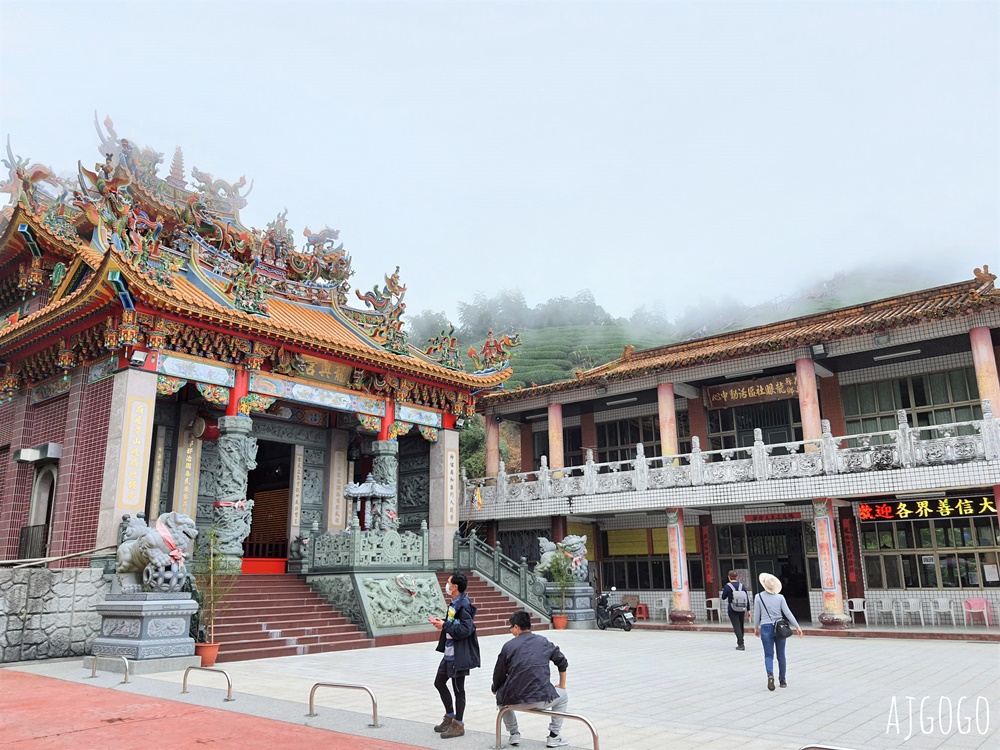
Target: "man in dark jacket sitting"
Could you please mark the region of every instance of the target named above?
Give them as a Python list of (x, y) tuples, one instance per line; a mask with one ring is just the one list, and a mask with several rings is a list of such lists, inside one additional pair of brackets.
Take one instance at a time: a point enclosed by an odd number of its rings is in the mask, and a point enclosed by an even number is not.
[[(568, 709), (568, 694), (566, 690), (566, 677), (568, 661), (558, 647), (545, 638), (531, 632), (531, 621), (528, 612), (516, 611), (509, 618), (510, 630), (514, 638), (503, 646), (495, 666), (492, 687), (499, 707), (515, 707), (523, 710), (540, 708), (564, 712)], [(561, 736), (562, 718), (553, 716), (550, 720), (546, 748), (565, 747), (570, 742)], [(510, 736), (509, 744), (516, 747), (521, 742), (515, 711), (508, 711), (502, 716)], [(556, 665), (559, 675), (558, 687), (551, 684), (549, 661)]]
[[(436, 650), (443, 653), (434, 684), (440, 695), (446, 712), (442, 723), (434, 727), (434, 731), (439, 732), (441, 738), (464, 736), (464, 712), (466, 704), (465, 680), (471, 669), (480, 667), (480, 652), (474, 619), (477, 610), (466, 594), (467, 578), (463, 573), (457, 571), (450, 576), (445, 586), (445, 595), (454, 597), (448, 609), (447, 619), (429, 618), (431, 624), (441, 632)], [(454, 705), (448, 687), (449, 679), (454, 691)]]

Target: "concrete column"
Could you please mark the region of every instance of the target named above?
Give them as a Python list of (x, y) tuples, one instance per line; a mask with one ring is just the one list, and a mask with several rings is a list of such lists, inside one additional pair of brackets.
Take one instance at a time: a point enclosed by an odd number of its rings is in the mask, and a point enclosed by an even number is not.
[(489, 477), (496, 477), (499, 472), (500, 455), (499, 424), (496, 419), (494, 414), (488, 413), (484, 415), (485, 423), (485, 452), (486, 474)]
[(562, 469), (565, 465), (563, 438), (562, 404), (556, 403), (548, 406), (548, 439), (549, 444), (548, 461), (549, 469)]
[(309, 528), (301, 529), (301, 523), (304, 485), (304, 469), (305, 447), (300, 444), (293, 445), (289, 481), (290, 485), (289, 492), (289, 519), (287, 536), (286, 540), (290, 549), (293, 541), (301, 534), (308, 534)]
[(453, 538), (459, 527), (459, 433), (454, 430), (441, 429), (439, 433), (438, 441), (430, 444), (429, 459), (429, 557), (432, 566), (437, 567), (442, 564), (447, 571), (453, 562)]
[(1000, 381), (998, 381), (997, 365), (993, 350), (990, 329), (986, 327), (979, 327), (970, 330), (970, 340), (980, 399), (989, 399), (994, 415), (998, 414), (1000, 399)]
[(667, 526), (672, 592), (672, 605), (670, 615), (671, 622), (686, 623), (694, 622), (696, 618), (690, 606), (690, 589), (687, 565), (686, 544), (683, 515), (683, 510), (679, 508), (666, 508)]
[(109, 430), (104, 465), (104, 482), (102, 487), (96, 546), (117, 545), (118, 524), (125, 513), (134, 516), (145, 509), (153, 429), (153, 411), (155, 406), (157, 374), (129, 367), (115, 375), (109, 419)]
[(534, 444), (532, 426), (530, 423), (520, 424), (521, 465), (519, 471), (522, 472), (529, 472), (534, 470)]
[(821, 412), (822, 418), (830, 422), (832, 436), (846, 436), (847, 431), (839, 382), (839, 376), (835, 374), (831, 377), (819, 378), (819, 385)]
[(660, 456), (675, 456), (679, 451), (679, 443), (677, 431), (674, 386), (671, 382), (657, 385), (658, 411), (661, 446)]
[(183, 405), (180, 410), (180, 421), (177, 429), (175, 469), (171, 510), (188, 515), (191, 519), (196, 517), (200, 470), (200, 461), (202, 446), (202, 441), (194, 437), (191, 425), (197, 414), (197, 407), (190, 405)]
[(840, 583), (841, 560), (839, 556), (832, 498), (815, 498), (813, 503), (819, 567), (823, 601), (823, 612), (819, 617), (822, 627), (830, 629), (842, 629), (849, 626), (850, 618), (845, 615)]
[(347, 449), (349, 444), (350, 434), (344, 430), (332, 429), (329, 433), (327, 448), (326, 524), (326, 531), (335, 532), (348, 528), (350, 505), (344, 494), (345, 486), (352, 480), (348, 475)]
[[(822, 431), (814, 361), (810, 358), (802, 358), (795, 361), (798, 392), (804, 440), (818, 439), (822, 437)], [(819, 450), (818, 446), (808, 445), (805, 450), (810, 451)]]

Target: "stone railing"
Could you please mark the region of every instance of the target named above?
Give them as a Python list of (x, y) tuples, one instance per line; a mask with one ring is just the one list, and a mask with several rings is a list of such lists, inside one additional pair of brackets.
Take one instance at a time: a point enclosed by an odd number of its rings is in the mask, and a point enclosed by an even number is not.
[(596, 464), (589, 448), (585, 465), (550, 470), (544, 455), (538, 471), (507, 474), (502, 461), (497, 477), (480, 478), (465, 482), (466, 504), (472, 503), (477, 487), (485, 504), (587, 495), (763, 481), (955, 464), (1000, 459), (1000, 426), (992, 414), (989, 400), (982, 400), (983, 419), (923, 427), (910, 427), (905, 410), (897, 411), (897, 430), (832, 437), (829, 420), (822, 420), (822, 438), (766, 445), (760, 429), (755, 429), (753, 446), (702, 452), (698, 436), (692, 437), (692, 453), (674, 456), (646, 457), (642, 444), (637, 444), (635, 459)]
[(539, 578), (530, 570), (524, 557), (519, 563), (503, 554), (500, 543), (493, 548), (477, 537), (474, 528), (466, 539), (455, 534), (453, 553), (456, 568), (462, 570), (473, 570), (537, 611), (547, 615), (549, 610), (545, 594), (545, 580)]
[(405, 568), (428, 569), (428, 530), (426, 521), (422, 521), (419, 534), (408, 532), (368, 530), (362, 531), (358, 519), (354, 516), (349, 529), (335, 533), (325, 532), (320, 534), (315, 523), (310, 538), (292, 545), (289, 569), (304, 573), (342, 572), (363, 568), (396, 570)]

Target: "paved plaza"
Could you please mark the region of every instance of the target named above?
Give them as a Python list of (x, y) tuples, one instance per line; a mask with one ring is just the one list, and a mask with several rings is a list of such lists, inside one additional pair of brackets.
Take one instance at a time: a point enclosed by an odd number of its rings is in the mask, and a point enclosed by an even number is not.
[[(750, 636), (746, 652), (735, 652), (733, 636), (719, 633), (636, 631), (551, 631), (544, 634), (559, 644), (570, 661), (568, 680), (572, 712), (586, 716), (597, 726), (603, 750), (688, 749), (793, 750), (815, 743), (859, 750), (957, 748), (1000, 747), (1000, 645), (937, 640), (858, 639), (819, 637), (793, 638), (789, 645), (788, 689), (767, 692), (760, 642)], [(439, 656), (431, 643), (224, 664), (233, 681), (235, 701), (226, 703), (223, 675), (193, 672), (189, 678), (189, 694), (180, 694), (181, 672), (134, 677), (129, 685), (121, 684), (121, 675), (103, 671), (92, 681), (79, 660), (20, 664), (13, 669), (86, 684), (265, 717), (370, 738), (428, 748), (481, 749), (493, 746), (496, 713), (489, 690), (492, 666), (506, 635), (481, 638), (484, 667), (468, 678), (467, 736), (443, 741), (431, 729), (443, 713), (432, 682)], [(376, 693), (381, 729), (371, 729), (371, 702), (363, 692), (321, 689), (317, 694), (317, 718), (305, 717), (311, 685), (327, 681), (368, 684)], [(521, 715), (522, 749), (544, 748), (546, 717)], [(591, 748), (589, 732), (581, 722), (567, 721), (563, 731), (574, 747)]]

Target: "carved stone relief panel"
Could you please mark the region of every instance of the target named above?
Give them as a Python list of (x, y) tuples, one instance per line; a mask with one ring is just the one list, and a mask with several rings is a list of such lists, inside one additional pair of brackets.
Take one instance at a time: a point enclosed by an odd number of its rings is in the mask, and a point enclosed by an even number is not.
[(196, 517), (200, 527), (206, 527), (211, 524), (212, 514), (212, 509), (218, 493), (218, 477), (221, 470), (221, 463), (219, 457), (216, 442), (203, 442), (201, 449), (201, 460), (198, 491), (198, 504)]
[[(317, 448), (322, 451), (326, 441), (326, 430), (303, 425), (298, 425), (272, 421), (256, 417), (251, 435), (257, 439), (284, 443), (297, 444)], [(321, 457), (317, 463), (322, 463)]]
[(402, 437), (399, 441), (399, 474), (398, 503), (400, 518), (400, 529), (418, 532), (421, 521), (428, 520), (429, 512), (429, 448), (430, 444), (419, 435)]

